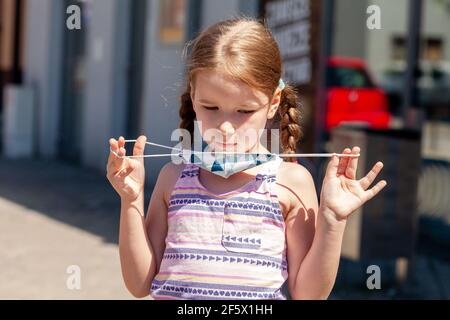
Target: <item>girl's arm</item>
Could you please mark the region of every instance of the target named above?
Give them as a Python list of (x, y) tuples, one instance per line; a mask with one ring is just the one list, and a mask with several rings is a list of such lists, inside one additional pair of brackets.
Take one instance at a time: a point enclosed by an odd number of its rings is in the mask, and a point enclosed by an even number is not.
[(339, 260), (340, 250), (339, 242), (341, 238), (338, 231), (332, 231), (328, 232), (326, 226), (319, 217), (318, 201), (312, 176), (304, 167), (292, 164), (286, 184), (293, 197), (291, 206), (286, 218), (287, 257), (288, 263), (288, 286), (292, 299), (326, 299), (333, 285)]
[[(327, 215), (322, 208), (316, 209), (309, 208), (309, 214), (313, 220), (317, 218), (316, 229), (312, 238), (312, 244), (309, 250), (303, 259), (297, 259), (297, 269), (294, 262), (289, 261), (289, 268), (294, 268), (289, 273), (289, 282), (290, 292), (293, 299), (327, 299), (335, 282), (339, 264), (343, 235), (345, 227), (345, 221), (334, 223), (327, 222), (325, 216)], [(303, 221), (298, 221), (296, 226), (295, 224), (288, 228), (288, 239), (288, 246), (293, 252), (295, 249), (295, 243), (303, 241), (299, 235), (302, 228)], [(288, 259), (292, 258), (292, 254), (288, 251)], [(295, 209), (301, 212), (305, 209)], [(303, 215), (297, 214), (297, 219)], [(310, 242), (311, 238), (306, 240)]]
[[(377, 163), (367, 175), (360, 180), (356, 180), (356, 174), (358, 158), (339, 158), (334, 156), (328, 165), (321, 192), (321, 202), (319, 208), (313, 180), (308, 171), (303, 168), (291, 171), (290, 177), (293, 191), (298, 197), (288, 215), (286, 226), (288, 254), (289, 289), (293, 299), (326, 299), (332, 290), (338, 270), (343, 236), (347, 217), (358, 208), (377, 194), (386, 185), (386, 181), (380, 181), (372, 188), (368, 189), (383, 166), (381, 162)], [(360, 151), (358, 147), (354, 147), (352, 151), (347, 148), (342, 153), (356, 154)], [(305, 249), (310, 246), (309, 250)]]
[(173, 164), (168, 163), (161, 170), (151, 196), (146, 219), (144, 216), (144, 200), (143, 194), (134, 202), (122, 202), (120, 224), (119, 247), (121, 265), (123, 278), (127, 288), (135, 297), (140, 298), (149, 295), (151, 283), (158, 271), (164, 248), (165, 239), (167, 232), (167, 207), (165, 199), (165, 190), (173, 184), (173, 180), (177, 178), (177, 174)]
[(154, 252), (145, 229), (144, 212), (144, 197), (142, 193), (135, 201), (131, 202), (122, 200), (121, 205), (119, 240), (119, 250), (122, 275), (127, 288), (134, 297), (141, 298), (147, 296), (149, 293), (151, 279), (153, 279), (155, 272), (155, 265)]
[[(144, 216), (144, 195), (145, 171), (143, 158), (135, 159), (126, 157), (125, 139), (121, 136), (117, 141), (112, 137), (109, 141), (111, 151), (108, 159), (106, 176), (112, 186), (121, 198), (121, 206), (119, 240), (119, 249), (121, 268), (124, 281), (127, 288), (135, 297), (144, 297), (150, 293), (151, 282), (157, 272), (164, 248), (164, 242), (167, 231), (167, 211), (166, 190), (171, 190), (168, 186), (172, 187), (178, 176), (174, 168), (180, 168), (169, 163), (164, 166), (160, 172), (151, 197), (146, 220)], [(147, 137), (141, 135), (134, 144), (133, 151), (133, 156), (143, 156)]]

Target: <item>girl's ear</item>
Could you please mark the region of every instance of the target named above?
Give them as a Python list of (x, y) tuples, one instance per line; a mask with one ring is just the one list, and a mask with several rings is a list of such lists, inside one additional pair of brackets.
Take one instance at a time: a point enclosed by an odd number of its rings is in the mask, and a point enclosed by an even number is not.
[(269, 106), (268, 114), (267, 115), (267, 119), (272, 119), (275, 115), (278, 109), (279, 105), (281, 101), (281, 94), (282, 90), (279, 88), (277, 88), (275, 92), (271, 102)]

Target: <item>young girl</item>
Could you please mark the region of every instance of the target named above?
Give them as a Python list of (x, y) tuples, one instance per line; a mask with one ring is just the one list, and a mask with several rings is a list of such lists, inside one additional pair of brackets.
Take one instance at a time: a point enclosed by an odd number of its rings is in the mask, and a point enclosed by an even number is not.
[[(337, 273), (344, 230), (348, 216), (379, 192), (387, 184), (384, 180), (369, 188), (383, 166), (379, 161), (364, 178), (356, 180), (359, 147), (345, 148), (342, 153), (355, 156), (333, 156), (328, 165), (321, 192), (319, 205), (313, 180), (309, 172), (292, 158), (283, 159), (275, 154), (271, 159), (242, 167), (232, 165), (225, 170), (217, 170), (208, 163), (167, 163), (160, 172), (151, 197), (146, 217), (144, 217), (144, 170), (143, 159), (126, 158), (125, 139), (109, 140), (111, 149), (107, 170), (108, 179), (121, 198), (119, 249), (123, 278), (128, 289), (136, 298), (150, 295), (155, 299), (287, 299), (281, 286), (286, 282), (292, 299), (326, 299), (331, 292)], [(281, 80), (282, 68), (279, 48), (267, 27), (253, 19), (241, 18), (218, 22), (205, 30), (194, 40), (187, 67), (187, 89), (181, 96), (180, 127), (189, 131), (193, 135), (196, 122), (201, 123), (202, 138), (214, 152), (270, 153), (258, 140), (252, 145), (243, 144), (240, 133), (247, 129), (260, 130), (279, 123), (282, 153), (295, 153), (297, 143), (301, 136), (299, 124), (299, 101), (295, 89)], [(134, 146), (133, 156), (143, 156), (146, 136), (140, 136)], [(216, 130), (221, 137), (208, 137), (205, 132), (210, 129)]]

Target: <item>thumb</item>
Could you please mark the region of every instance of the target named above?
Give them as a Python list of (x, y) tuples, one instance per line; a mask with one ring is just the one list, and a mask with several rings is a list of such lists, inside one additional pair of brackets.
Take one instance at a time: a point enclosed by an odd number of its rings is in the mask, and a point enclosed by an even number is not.
[(337, 176), (338, 167), (339, 163), (339, 157), (334, 153), (331, 159), (328, 164), (326, 174), (327, 177), (331, 177), (333, 178)]
[[(137, 139), (137, 140), (134, 146), (133, 151), (133, 156), (143, 156), (147, 139), (146, 136), (142, 135)], [(139, 158), (138, 160), (142, 162), (144, 161), (143, 158)]]

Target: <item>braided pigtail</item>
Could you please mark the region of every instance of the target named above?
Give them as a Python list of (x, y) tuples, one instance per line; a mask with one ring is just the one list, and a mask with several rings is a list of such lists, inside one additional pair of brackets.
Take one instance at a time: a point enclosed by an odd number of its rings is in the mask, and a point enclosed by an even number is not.
[(189, 84), (186, 90), (181, 96), (180, 99), (180, 106), (179, 113), (180, 119), (179, 128), (188, 130), (191, 136), (191, 144), (193, 143), (194, 129), (194, 121), (196, 117), (190, 93), (191, 89)]
[[(281, 93), (281, 101), (278, 110), (279, 119), (280, 139), (281, 145), (284, 153), (296, 153), (298, 141), (302, 138), (303, 134), (300, 125), (301, 116), (300, 111), (300, 100), (297, 92), (295, 88), (287, 84)], [(289, 162), (296, 162), (296, 158), (292, 157), (293, 158), (283, 158)]]

